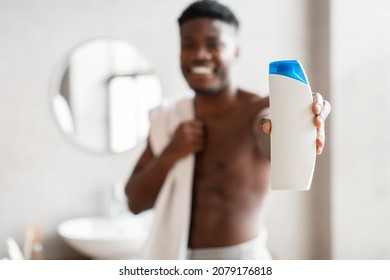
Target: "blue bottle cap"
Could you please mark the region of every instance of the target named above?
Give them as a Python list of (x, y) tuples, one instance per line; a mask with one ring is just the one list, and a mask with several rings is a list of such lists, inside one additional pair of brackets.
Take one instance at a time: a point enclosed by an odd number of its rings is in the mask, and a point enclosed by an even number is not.
[(300, 64), (297, 60), (285, 60), (283, 61), (275, 61), (270, 63), (269, 68), (269, 74), (274, 74), (281, 75), (293, 78), (306, 84), (308, 84), (306, 76)]

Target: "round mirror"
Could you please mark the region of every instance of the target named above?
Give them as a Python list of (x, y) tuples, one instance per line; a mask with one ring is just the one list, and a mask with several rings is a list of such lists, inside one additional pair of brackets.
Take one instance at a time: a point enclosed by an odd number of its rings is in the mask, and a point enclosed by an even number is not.
[(58, 126), (70, 141), (88, 150), (98, 152), (121, 153), (129, 150), (135, 147), (147, 137), (149, 128), (148, 111), (160, 104), (162, 96), (160, 82), (153, 69), (152, 65), (137, 48), (125, 41), (116, 39), (103, 38), (88, 41), (78, 46), (71, 51), (59, 68), (52, 87), (52, 109)]

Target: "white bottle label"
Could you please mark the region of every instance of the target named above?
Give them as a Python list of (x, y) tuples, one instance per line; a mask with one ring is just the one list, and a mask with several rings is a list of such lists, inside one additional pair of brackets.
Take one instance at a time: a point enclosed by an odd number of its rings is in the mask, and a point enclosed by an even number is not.
[(296, 79), (287, 76), (275, 74), (269, 74), (270, 96), (270, 111), (272, 124), (271, 139), (271, 189), (276, 190), (309, 190), (311, 185), (314, 169), (316, 157), (316, 129), (313, 122), (314, 116), (312, 110), (312, 93), (309, 85)]

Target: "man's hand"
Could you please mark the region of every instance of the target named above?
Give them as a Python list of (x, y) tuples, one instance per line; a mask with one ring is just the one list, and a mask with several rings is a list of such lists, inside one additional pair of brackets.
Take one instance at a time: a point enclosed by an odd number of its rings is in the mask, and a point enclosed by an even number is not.
[(175, 131), (170, 143), (164, 152), (167, 155), (171, 156), (177, 160), (191, 154), (199, 152), (203, 150), (205, 143), (205, 129), (203, 123), (199, 121), (188, 121), (180, 124)]
[(312, 110), (315, 115), (314, 120), (314, 125), (316, 126), (317, 130), (317, 136), (316, 143), (317, 151), (317, 155), (320, 155), (325, 145), (325, 121), (331, 110), (331, 106), (329, 102), (323, 99), (322, 95), (318, 93), (313, 93), (313, 103)]
[[(331, 110), (331, 106), (329, 102), (323, 99), (322, 95), (318, 93), (313, 93), (313, 101), (312, 110), (314, 114), (314, 124), (317, 129), (316, 150), (317, 155), (320, 155), (325, 145), (325, 121)], [(270, 136), (272, 126), (271, 121), (269, 117), (264, 117), (261, 122), (262, 128), (264, 133)]]

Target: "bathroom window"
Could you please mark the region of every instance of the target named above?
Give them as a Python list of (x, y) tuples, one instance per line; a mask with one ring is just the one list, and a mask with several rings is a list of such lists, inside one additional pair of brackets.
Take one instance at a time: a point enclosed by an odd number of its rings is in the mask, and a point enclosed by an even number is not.
[(158, 79), (154, 76), (146, 74), (130, 75), (114, 76), (109, 83), (108, 115), (109, 113), (108, 123), (109, 137), (108, 142), (111, 151), (118, 153), (125, 151), (135, 146), (141, 141), (146, 138), (149, 130), (149, 126), (148, 113), (150, 109), (157, 106), (160, 102), (160, 85)]

